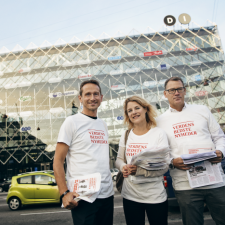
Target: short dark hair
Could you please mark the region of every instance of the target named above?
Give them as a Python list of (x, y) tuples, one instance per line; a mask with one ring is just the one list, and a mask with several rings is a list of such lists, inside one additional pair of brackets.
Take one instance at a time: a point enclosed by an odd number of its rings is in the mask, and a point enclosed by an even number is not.
[(179, 77), (172, 77), (168, 78), (165, 82), (164, 87), (166, 91), (166, 87), (169, 81), (181, 81), (183, 85), (184, 88), (184, 83), (182, 79)]
[(100, 85), (98, 81), (93, 79), (89, 80), (87, 80), (82, 82), (80, 86), (80, 88), (79, 95), (82, 96), (83, 89), (82, 91), (83, 86), (90, 83), (90, 84), (94, 84), (98, 86), (100, 91), (100, 94), (102, 94)]

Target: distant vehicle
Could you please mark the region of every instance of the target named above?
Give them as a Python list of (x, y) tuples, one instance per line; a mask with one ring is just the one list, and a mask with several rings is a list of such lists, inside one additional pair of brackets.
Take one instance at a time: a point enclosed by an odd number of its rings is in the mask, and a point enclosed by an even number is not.
[(112, 178), (115, 182), (116, 181), (116, 177), (119, 171), (117, 168), (112, 168), (111, 170), (110, 168)]
[(164, 174), (164, 186), (165, 186), (168, 198), (168, 205), (171, 206), (179, 206), (176, 198), (175, 195), (172, 184), (172, 176), (171, 178), (170, 173), (168, 169), (167, 173)]
[(12, 177), (12, 181), (11, 186), (8, 193), (6, 201), (10, 209), (14, 211), (20, 209), (22, 205), (37, 204), (60, 203), (60, 196), (57, 184), (56, 184), (54, 175), (53, 171), (40, 171), (38, 172), (31, 172), (22, 174)]
[(11, 180), (6, 180), (2, 182), (0, 182), (0, 192), (4, 192), (3, 191), (7, 192), (9, 189), (10, 184), (11, 186)]

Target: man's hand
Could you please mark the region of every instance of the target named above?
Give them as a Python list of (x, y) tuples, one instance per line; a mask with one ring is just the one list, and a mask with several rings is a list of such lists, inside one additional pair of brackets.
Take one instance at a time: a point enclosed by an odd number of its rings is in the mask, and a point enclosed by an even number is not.
[(182, 170), (189, 170), (191, 168), (192, 164), (186, 165), (183, 163), (183, 159), (180, 157), (178, 158), (173, 159), (173, 164), (175, 168)]
[(64, 207), (65, 208), (69, 210), (70, 210), (78, 206), (78, 202), (77, 202), (73, 199), (77, 197), (80, 195), (75, 192), (69, 192), (62, 198), (62, 202)]
[(220, 163), (222, 161), (223, 155), (221, 151), (219, 150), (214, 151), (216, 152), (217, 156), (217, 157), (207, 160), (210, 161), (212, 163)]
[(128, 177), (129, 173), (128, 172), (128, 165), (124, 165), (122, 169), (123, 176), (124, 178)]
[(131, 164), (127, 165), (128, 167), (128, 174), (131, 175), (135, 175), (137, 170), (137, 166), (135, 165), (129, 165)]

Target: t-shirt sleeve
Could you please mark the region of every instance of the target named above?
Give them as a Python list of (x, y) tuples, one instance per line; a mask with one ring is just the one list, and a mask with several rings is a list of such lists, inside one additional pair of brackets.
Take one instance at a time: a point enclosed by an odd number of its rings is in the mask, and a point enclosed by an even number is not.
[(166, 132), (164, 130), (160, 129), (159, 139), (158, 142), (158, 146), (169, 146), (169, 144)]
[(208, 115), (208, 124), (210, 133), (212, 133), (220, 129), (220, 126), (216, 120), (213, 115), (208, 108), (209, 107), (205, 107), (205, 109)]
[(108, 128), (106, 122), (102, 120), (103, 123), (108, 137), (109, 137)]
[(58, 136), (57, 142), (62, 142), (69, 146), (70, 146), (72, 141), (74, 132), (74, 128), (73, 124), (71, 120), (72, 119), (68, 117), (63, 123), (60, 129)]
[(120, 139), (119, 146), (122, 147), (126, 147), (125, 144), (125, 136), (126, 130), (122, 135)]

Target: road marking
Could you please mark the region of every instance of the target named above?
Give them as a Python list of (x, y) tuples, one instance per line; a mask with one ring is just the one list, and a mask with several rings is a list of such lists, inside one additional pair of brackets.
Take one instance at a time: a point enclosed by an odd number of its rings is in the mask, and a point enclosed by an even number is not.
[(72, 212), (68, 210), (69, 211), (65, 210), (65, 211), (61, 211), (49, 212), (35, 213), (19, 214), (22, 215), (32, 215), (45, 214), (58, 213)]
[[(26, 215), (33, 215), (48, 214), (59, 213), (72, 212), (69, 210), (63, 210), (65, 211), (60, 211), (48, 212), (34, 213), (21, 214), (19, 214), (23, 216)], [(124, 206), (115, 206), (117, 207), (113, 207), (116, 208), (121, 208)]]
[(7, 197), (3, 198), (0, 198), (0, 199), (4, 199), (5, 201), (6, 198)]
[(8, 207), (8, 204), (1, 204), (0, 207), (2, 206), (6, 206), (7, 205)]

